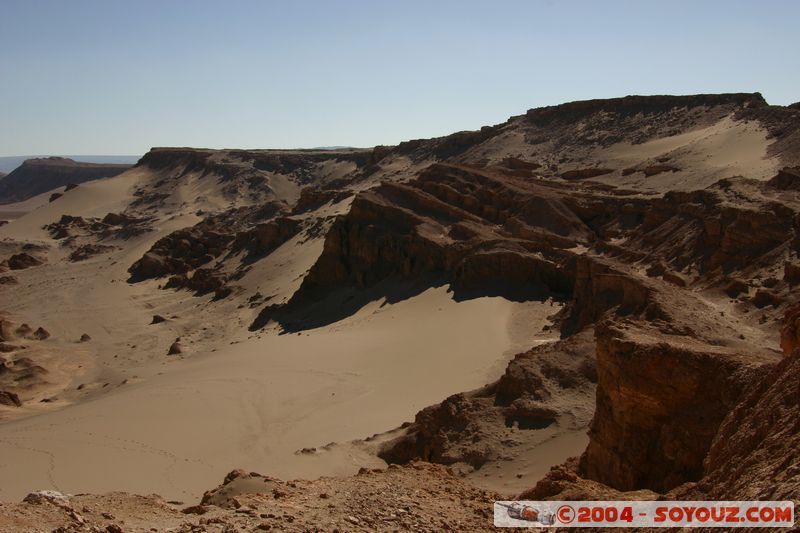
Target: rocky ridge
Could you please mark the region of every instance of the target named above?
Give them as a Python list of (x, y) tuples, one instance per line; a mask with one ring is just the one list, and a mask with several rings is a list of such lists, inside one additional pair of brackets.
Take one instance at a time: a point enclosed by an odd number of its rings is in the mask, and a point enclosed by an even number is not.
[[(164, 288), (189, 288), (199, 297), (243, 299), (235, 288), (237, 278), (291, 240), (325, 238), (322, 252), (289, 300), (278, 303), (241, 302), (255, 309), (249, 329), (255, 332), (268, 325), (294, 332), (319, 325), (319, 303), (338, 298), (339, 289), (381, 291), (386, 280), (407, 279), (420, 285), (449, 284), (456, 299), (487, 295), (556, 302), (551, 328), (562, 340), (518, 354), (498, 381), (476, 391), (457, 394), (421, 412), (378, 451), (387, 462), (408, 464), (418, 459), (445, 464), (462, 475), (519, 456), (530, 434), (552, 426), (589, 430), (589, 444), (582, 456), (559, 465), (522, 496), (540, 498), (647, 497), (792, 497), (796, 494), (798, 457), (793, 425), (774, 423), (796, 414), (797, 315), (795, 286), (800, 280), (800, 176), (798, 172), (800, 111), (766, 104), (759, 94), (683, 97), (638, 97), (573, 103), (539, 109), (480, 130), (368, 150), (316, 151), (264, 151), (155, 149), (141, 160), (136, 171), (147, 171), (123, 217), (157, 221), (193, 210), (200, 222), (162, 235), (130, 268), (131, 282), (159, 278)], [(736, 176), (725, 168), (701, 168), (677, 149), (625, 159), (608, 155), (621, 143), (640, 148), (655, 139), (679, 138), (730, 121), (736, 128), (756, 123), (769, 138), (765, 151), (778, 168), (762, 167), (758, 176)], [(428, 487), (425, 477), (439, 466), (393, 468), (368, 474), (377, 481), (403, 472), (415, 478), (415, 487)], [(220, 186), (225, 202), (219, 205), (198, 197), (199, 208), (183, 205), (182, 192)], [(80, 230), (83, 246), (100, 241), (88, 222), (63, 221), (53, 236)], [(270, 479), (270, 491), (292, 492)], [(338, 501), (327, 513), (350, 509)]]
[(132, 165), (120, 164), (102, 164), (77, 162), (71, 159), (55, 157), (38, 159), (29, 159), (2, 179), (0, 183), (0, 203), (8, 203), (21, 201), (52, 190), (72, 184), (78, 184), (88, 181), (115, 176), (129, 169)]

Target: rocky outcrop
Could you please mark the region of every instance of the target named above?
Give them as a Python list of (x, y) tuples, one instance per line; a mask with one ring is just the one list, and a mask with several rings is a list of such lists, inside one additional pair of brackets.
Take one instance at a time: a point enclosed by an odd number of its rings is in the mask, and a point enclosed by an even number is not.
[(160, 277), (176, 274), (184, 274), (210, 262), (227, 251), (227, 245), (233, 241), (235, 236), (212, 229), (201, 223), (194, 227), (176, 231), (158, 240), (144, 256), (133, 264), (128, 270), (133, 280), (140, 280)]
[(685, 110), (697, 107), (732, 106), (737, 108), (742, 107), (762, 107), (768, 105), (760, 93), (733, 93), (731, 94), (702, 94), (687, 96), (674, 96), (670, 95), (656, 96), (628, 96), (620, 98), (587, 100), (571, 102), (554, 106), (532, 109), (527, 112), (527, 118), (538, 126), (545, 126), (557, 122), (569, 122), (574, 123), (589, 115), (600, 112), (614, 115), (631, 116), (665, 113), (675, 109)]
[(557, 423), (566, 429), (581, 429), (589, 422), (582, 414), (580, 405), (593, 395), (596, 378), (593, 357), (594, 346), (591, 332), (584, 332), (567, 340), (541, 346), (515, 356), (500, 379), (496, 382), (476, 391), (453, 395), (439, 404), (425, 408), (416, 414), (414, 422), (408, 425), (402, 435), (384, 444), (378, 455), (387, 462), (403, 464), (416, 459), (473, 469), (479, 469), (489, 461), (509, 460), (519, 454), (525, 443), (537, 436), (535, 431)]
[(167, 206), (175, 206), (175, 193), (187, 176), (218, 184), (223, 197), (237, 205), (255, 205), (280, 199), (290, 201), (283, 190), (272, 189), (276, 175), (302, 187), (335, 189), (334, 179), (328, 177), (332, 168), (339, 168), (346, 171), (349, 183), (363, 178), (372, 165), (372, 150), (351, 149), (311, 150), (210, 150), (186, 148), (153, 148), (139, 161), (138, 166), (148, 170), (154, 175), (153, 183), (139, 187), (134, 193), (135, 199), (131, 206), (138, 209), (157, 209)]
[(167, 287), (188, 287), (201, 293), (211, 292), (220, 286), (228, 274), (214, 271), (210, 263), (227, 255), (246, 250), (251, 260), (263, 256), (296, 234), (300, 228), (300, 222), (282, 215), (287, 209), (284, 203), (268, 202), (256, 206), (233, 208), (207, 217), (194, 226), (177, 230), (161, 238), (138, 260), (128, 270), (131, 282), (170, 276)]
[(780, 333), (780, 345), (783, 352), (787, 357), (800, 346), (800, 304), (794, 304), (785, 311), (783, 319), (783, 324)]
[(681, 488), (675, 494), (676, 498), (763, 500), (797, 500), (800, 489), (800, 381), (800, 350), (794, 350), (781, 361), (769, 367), (759, 378), (750, 381), (737, 406), (726, 415), (704, 461), (704, 476), (699, 483)]
[(323, 189), (319, 187), (304, 187), (301, 191), (298, 199), (292, 211), (292, 214), (301, 214), (320, 207), (328, 203), (337, 203), (351, 196), (352, 192), (345, 190), (327, 189)]
[(68, 257), (69, 261), (76, 262), (84, 261), (93, 257), (111, 252), (117, 248), (109, 245), (85, 244), (72, 251)]
[(234, 252), (245, 250), (249, 258), (261, 257), (268, 254), (298, 233), (301, 227), (301, 221), (288, 217), (279, 217), (270, 221), (256, 224), (251, 228), (237, 234), (231, 248)]
[(12, 270), (20, 270), (42, 265), (45, 261), (25, 252), (22, 252), (17, 254), (12, 255), (7, 261), (8, 268)]
[(198, 268), (189, 276), (179, 275), (171, 277), (166, 284), (166, 288), (186, 288), (195, 292), (197, 296), (219, 291), (224, 287), (229, 277), (224, 273), (207, 268)]
[(167, 355), (177, 355), (182, 354), (184, 350), (179, 337), (171, 344), (168, 350)]
[(781, 190), (800, 190), (800, 167), (786, 167), (781, 169), (776, 176), (769, 180), (768, 184), (772, 187)]
[(117, 175), (128, 169), (132, 165), (116, 164), (100, 164), (77, 162), (68, 158), (50, 157), (42, 159), (29, 159), (5, 177), (0, 184), (0, 203), (18, 202), (69, 184), (76, 184)]
[[(326, 294), (331, 287), (347, 286), (365, 288), (392, 277), (443, 277), (450, 280), (457, 290), (502, 294), (516, 299), (554, 294), (562, 298), (571, 291), (574, 257), (562, 249), (589, 237), (589, 232), (579, 217), (565, 205), (566, 191), (543, 181), (523, 182), (502, 173), (461, 166), (436, 164), (423, 171), (416, 180), (406, 184), (383, 183), (376, 189), (361, 193), (354, 199), (348, 214), (337, 218), (326, 236), (323, 251), (289, 304), (298, 306)], [(275, 309), (269, 308), (253, 325), (254, 329), (263, 325)]]
[(768, 359), (751, 354), (745, 355), (703, 344), (689, 337), (671, 337), (626, 325), (605, 324), (597, 328), (597, 365), (598, 381), (595, 416), (590, 431), (590, 443), (580, 461), (580, 471), (583, 476), (622, 491), (644, 489), (665, 492), (685, 482), (699, 480), (703, 474), (703, 462), (722, 421), (740, 400), (742, 393)]
[(616, 314), (623, 316), (636, 315), (644, 315), (649, 321), (666, 316), (666, 311), (660, 307), (654, 298), (654, 290), (649, 282), (642, 278), (617, 268), (600, 258), (585, 255), (576, 259), (575, 282), (573, 290), (573, 299), (568, 309), (568, 313), (562, 325), (562, 333), (568, 335), (598, 321), (609, 311), (614, 310)]
[(22, 403), (18, 395), (15, 393), (7, 391), (0, 391), (0, 405), (4, 405), (14, 407), (21, 407)]
[(135, 217), (123, 214), (110, 213), (101, 219), (97, 218), (85, 218), (78, 216), (64, 215), (57, 221), (44, 226), (53, 239), (65, 239), (64, 243), (69, 243), (80, 237), (91, 237), (102, 240), (109, 239), (129, 239), (143, 234), (152, 230), (152, 219), (145, 217)]
[(5, 531), (45, 531), (72, 532), (173, 531), (177, 533), (232, 531), (316, 531), (323, 523), (325, 529), (351, 532), (398, 531), (447, 531), (492, 532), (491, 508), (486, 503), (500, 498), (499, 494), (479, 488), (460, 479), (443, 466), (423, 463), (414, 463), (381, 470), (362, 469), (357, 475), (341, 477), (325, 477), (315, 480), (284, 481), (253, 472), (235, 471), (228, 475), (222, 485), (206, 493), (201, 504), (192, 503), (180, 509), (175, 502), (169, 504), (157, 495), (141, 496), (120, 492), (101, 495), (80, 494), (66, 495), (53, 491), (37, 491), (20, 503), (4, 503), (0, 508), (0, 527)]

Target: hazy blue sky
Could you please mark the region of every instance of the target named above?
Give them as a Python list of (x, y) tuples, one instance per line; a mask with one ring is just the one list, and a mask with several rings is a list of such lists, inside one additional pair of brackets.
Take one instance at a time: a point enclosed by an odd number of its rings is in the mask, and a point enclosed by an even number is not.
[(255, 147), (369, 146), (438, 135), (498, 123), (529, 108), (572, 100), (642, 94), (761, 91), (770, 103), (785, 104), (800, 100), (800, 33), (800, 1), (512, 1), (244, 1), (0, 0), (0, 155), (61, 153), (80, 154), (140, 154), (152, 146)]

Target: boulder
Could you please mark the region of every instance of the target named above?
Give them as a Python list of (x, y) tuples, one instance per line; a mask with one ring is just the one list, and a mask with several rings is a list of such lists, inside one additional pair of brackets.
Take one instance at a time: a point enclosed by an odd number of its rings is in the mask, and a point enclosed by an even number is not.
[(761, 308), (769, 306), (777, 307), (782, 302), (782, 298), (775, 292), (769, 289), (762, 288), (757, 290), (752, 300), (753, 303), (756, 307)]
[(178, 339), (170, 345), (167, 355), (177, 355), (183, 353), (183, 347), (181, 343), (180, 344), (179, 339)]
[(12, 323), (4, 319), (0, 319), (0, 342), (11, 341), (15, 339), (17, 335)]
[(0, 390), (0, 405), (3, 405), (15, 407), (21, 407), (22, 403), (18, 395), (15, 393), (8, 391), (4, 391)]
[(741, 280), (737, 279), (732, 279), (724, 286), (723, 292), (727, 295), (732, 298), (736, 298), (742, 294), (747, 294), (749, 290), (749, 285), (745, 282)]
[(25, 503), (38, 505), (47, 503), (66, 508), (71, 508), (71, 506), (69, 498), (60, 492), (52, 490), (43, 490), (30, 493), (22, 500)]
[(27, 253), (23, 252), (11, 256), (8, 260), (8, 267), (12, 270), (18, 270), (25, 269), (43, 264), (43, 261)]
[(41, 327), (39, 327), (33, 332), (32, 337), (33, 339), (38, 340), (44, 340), (50, 337), (50, 333), (48, 331)]

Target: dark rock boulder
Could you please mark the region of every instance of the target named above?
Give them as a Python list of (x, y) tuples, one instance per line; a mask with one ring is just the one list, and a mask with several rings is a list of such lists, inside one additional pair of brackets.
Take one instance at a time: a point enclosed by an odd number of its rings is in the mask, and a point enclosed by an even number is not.
[(21, 407), (22, 403), (18, 395), (14, 393), (8, 391), (4, 391), (0, 390), (0, 405), (3, 405), (15, 407)]

